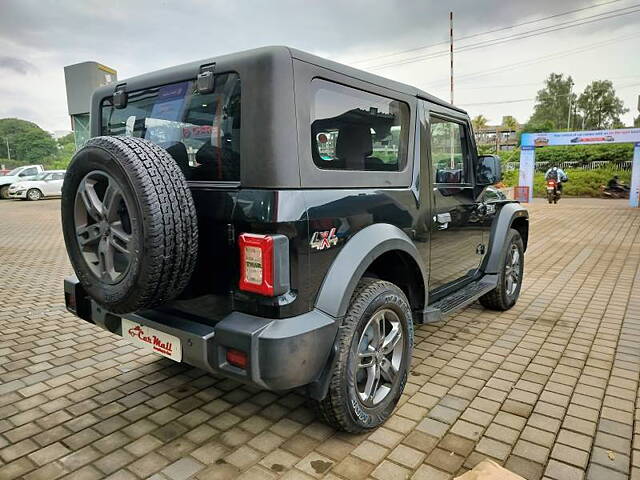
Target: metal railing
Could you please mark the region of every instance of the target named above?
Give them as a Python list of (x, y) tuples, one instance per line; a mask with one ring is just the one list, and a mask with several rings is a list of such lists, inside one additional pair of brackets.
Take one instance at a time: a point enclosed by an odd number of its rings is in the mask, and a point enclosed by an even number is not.
[[(582, 163), (577, 161), (568, 161), (557, 164), (558, 167), (564, 170), (570, 169), (589, 170), (612, 167), (618, 170), (630, 171), (632, 168), (632, 163), (631, 159), (626, 161), (617, 162), (603, 161), (594, 161), (586, 163)], [(551, 166), (550, 162), (536, 162), (534, 170), (544, 172)], [(505, 165), (505, 171), (519, 170), (519, 162), (507, 162)]]

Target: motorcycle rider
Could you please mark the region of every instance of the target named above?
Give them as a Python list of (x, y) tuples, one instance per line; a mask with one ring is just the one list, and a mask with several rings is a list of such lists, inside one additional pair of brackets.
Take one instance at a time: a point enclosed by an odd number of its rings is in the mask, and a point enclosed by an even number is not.
[(626, 185), (622, 184), (624, 183), (619, 182), (619, 178), (618, 175), (614, 175), (608, 182), (608, 189), (617, 192), (624, 193), (630, 190), (629, 189)]
[(568, 181), (568, 177), (564, 171), (560, 168), (556, 166), (552, 166), (554, 167), (549, 168), (545, 174), (545, 180), (553, 179), (557, 181), (556, 187), (558, 192), (562, 192), (563, 183)]

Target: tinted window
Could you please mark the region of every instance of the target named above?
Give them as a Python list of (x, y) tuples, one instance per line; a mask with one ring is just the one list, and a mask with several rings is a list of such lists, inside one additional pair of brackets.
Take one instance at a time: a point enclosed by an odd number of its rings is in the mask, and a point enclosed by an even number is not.
[(431, 155), (435, 174), (434, 183), (464, 183), (466, 179), (464, 164), (463, 133), (463, 128), (461, 124), (431, 116), (431, 125), (430, 129), (431, 137)]
[(188, 180), (197, 181), (238, 181), (240, 177), (240, 79), (236, 73), (216, 75), (213, 93), (201, 94), (197, 92), (193, 81), (187, 81), (150, 89), (129, 93), (127, 105), (124, 109), (114, 109), (110, 98), (103, 101), (102, 110), (102, 134), (132, 136), (146, 138), (163, 147), (172, 155)]
[(390, 171), (400, 171), (405, 165), (407, 154), (409, 115), (409, 108), (406, 103), (314, 78), (312, 82), (313, 98), (311, 108), (311, 136), (313, 161), (319, 167), (325, 169)]
[(38, 174), (38, 169), (34, 167), (33, 168), (29, 168), (24, 170), (23, 172), (18, 175), (20, 176), (33, 176)]

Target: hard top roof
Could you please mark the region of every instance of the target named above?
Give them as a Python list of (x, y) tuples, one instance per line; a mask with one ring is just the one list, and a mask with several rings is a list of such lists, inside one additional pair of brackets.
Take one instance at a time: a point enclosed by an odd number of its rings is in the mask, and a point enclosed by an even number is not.
[(192, 71), (199, 66), (215, 62), (232, 63), (235, 57), (242, 57), (243, 61), (253, 60), (258, 61), (266, 57), (284, 53), (290, 57), (355, 78), (385, 88), (413, 96), (417, 96), (436, 104), (441, 105), (466, 114), (466, 111), (415, 87), (383, 77), (311, 54), (300, 50), (284, 46), (267, 46), (201, 60), (163, 69), (118, 81), (118, 83), (136, 83), (141, 82), (163, 84), (162, 77), (175, 75), (182, 71)]

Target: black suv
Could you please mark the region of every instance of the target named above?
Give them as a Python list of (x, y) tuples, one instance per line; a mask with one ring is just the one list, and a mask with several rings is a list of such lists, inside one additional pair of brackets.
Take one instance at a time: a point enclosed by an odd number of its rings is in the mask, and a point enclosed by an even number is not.
[(528, 237), (528, 213), (520, 204), (505, 199), (492, 185), (501, 179), (498, 157), (478, 156), (467, 113), (418, 89), (284, 47), (269, 47), (205, 60), (147, 74), (96, 90), (92, 97), (91, 118), (92, 139), (73, 157), (63, 187), (62, 222), (67, 251), (77, 276), (65, 280), (66, 307), (77, 316), (168, 357), (262, 388), (279, 391), (303, 387), (325, 421), (340, 429), (355, 432), (377, 427), (390, 415), (405, 386), (413, 345), (413, 323), (431, 322), (478, 299), (485, 307), (503, 311), (516, 303), (522, 283), (523, 259)]

